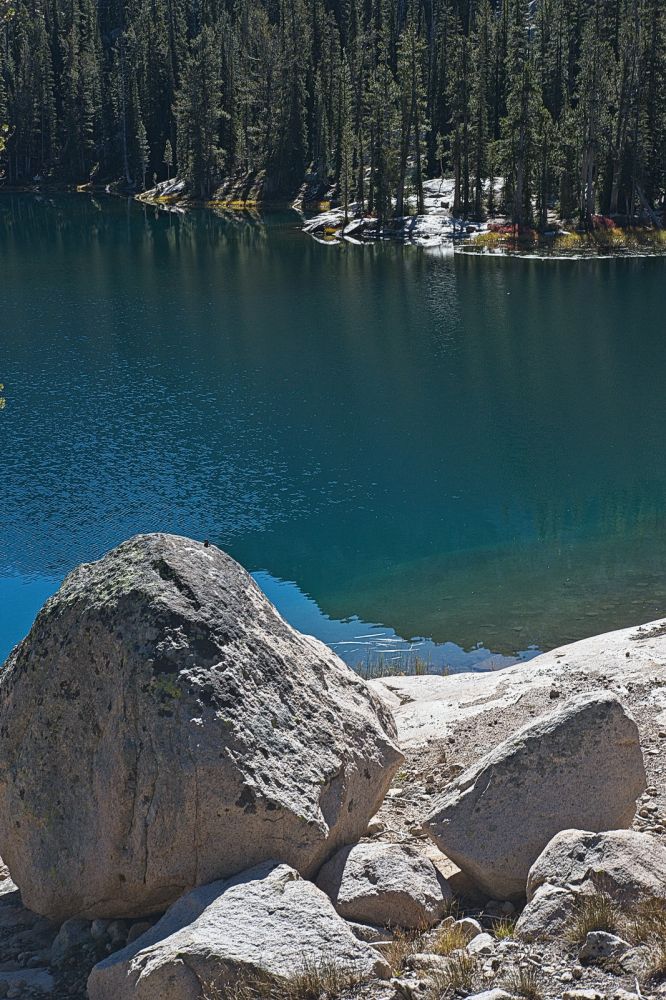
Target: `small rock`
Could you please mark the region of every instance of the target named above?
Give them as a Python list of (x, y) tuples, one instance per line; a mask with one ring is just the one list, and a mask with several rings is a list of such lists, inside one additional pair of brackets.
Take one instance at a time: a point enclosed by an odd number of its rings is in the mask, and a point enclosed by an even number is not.
[(321, 870), (315, 883), (330, 898), (338, 913), (348, 920), (379, 925), (421, 929), (435, 924), (445, 915), (452, 893), (448, 883), (429, 859), (418, 853), (416, 849), (405, 845), (361, 842), (351, 847), (342, 848)]
[(480, 993), (478, 993), (468, 997), (467, 1000), (513, 1000), (513, 996), (502, 989), (496, 988)]
[(131, 926), (127, 935), (127, 944), (130, 944), (137, 940), (140, 936), (148, 931), (153, 926), (153, 922), (149, 921), (138, 921)]
[(605, 994), (593, 989), (573, 989), (562, 992), (562, 1000), (605, 1000)]
[(578, 980), (582, 979), (583, 971), (582, 967), (578, 965), (574, 965), (571, 970), (574, 980)]
[(575, 898), (572, 893), (564, 889), (545, 883), (538, 888), (533, 897), (523, 910), (516, 924), (515, 931), (516, 938), (526, 941), (559, 938), (570, 921), (575, 907)]
[(397, 995), (405, 998), (405, 1000), (418, 1000), (426, 994), (429, 988), (428, 980), (408, 979), (400, 977), (391, 979), (390, 983), (394, 988)]
[(574, 884), (578, 891), (588, 893), (605, 892), (620, 906), (631, 906), (643, 899), (666, 899), (666, 847), (649, 835), (631, 830), (615, 829), (599, 833), (573, 829), (562, 831), (553, 838), (530, 869), (527, 881), (528, 908), (540, 886), (547, 884), (564, 888)]
[(495, 939), (489, 934), (485, 932), (477, 935), (467, 944), (466, 949), (468, 953), (476, 955), (487, 955), (492, 954), (495, 948)]
[(368, 943), (373, 944), (387, 940), (392, 938), (393, 934), (388, 928), (381, 927), (377, 925), (365, 924), (352, 921), (347, 921), (349, 928), (358, 940)]
[(112, 920), (107, 927), (107, 934), (111, 942), (118, 946), (123, 945), (127, 942), (128, 926), (124, 920)]
[(468, 943), (472, 941), (476, 937), (484, 934), (483, 926), (475, 919), (466, 917), (453, 922), (453, 926), (465, 935)]
[(443, 971), (447, 968), (448, 960), (446, 957), (429, 953), (415, 953), (408, 957), (407, 962), (408, 967), (418, 973), (422, 973), (426, 974), (434, 972)]
[(587, 934), (585, 941), (579, 951), (579, 961), (592, 961), (600, 959), (620, 959), (631, 947), (628, 942), (613, 934), (600, 931), (592, 931)]
[(107, 928), (111, 921), (107, 919), (99, 918), (93, 920), (90, 927), (90, 935), (95, 940), (100, 940), (106, 936)]
[(53, 966), (62, 967), (74, 956), (77, 951), (89, 943), (91, 939), (90, 930), (91, 926), (90, 921), (74, 918), (70, 918), (63, 923), (52, 945), (51, 952), (51, 959)]

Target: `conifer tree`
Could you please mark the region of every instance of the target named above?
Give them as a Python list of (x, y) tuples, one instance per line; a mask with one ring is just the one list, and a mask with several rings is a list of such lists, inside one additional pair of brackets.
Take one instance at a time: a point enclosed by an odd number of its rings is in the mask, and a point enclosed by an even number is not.
[(212, 28), (205, 26), (193, 40), (183, 68), (181, 85), (177, 94), (175, 107), (178, 141), (178, 156), (181, 173), (197, 197), (204, 199), (210, 197), (220, 176), (223, 160), (223, 151), (219, 145), (219, 135), (223, 109), (220, 90), (220, 62), (218, 41)]

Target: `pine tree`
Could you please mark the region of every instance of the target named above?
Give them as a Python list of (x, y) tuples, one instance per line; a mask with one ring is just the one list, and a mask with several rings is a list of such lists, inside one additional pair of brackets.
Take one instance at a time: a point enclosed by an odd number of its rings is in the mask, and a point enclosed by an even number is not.
[(352, 87), (351, 72), (346, 54), (343, 55), (339, 77), (339, 147), (340, 151), (338, 176), (341, 200), (344, 210), (344, 226), (348, 224), (349, 208), (354, 180), (354, 130), (352, 118)]
[(475, 218), (481, 219), (483, 211), (483, 184), (488, 175), (489, 159), (489, 110), (491, 87), (491, 52), (493, 25), (493, 14), (490, 0), (482, 0), (473, 40), (472, 79), (470, 110), (472, 180), (474, 188), (473, 209)]
[(507, 58), (507, 86), (506, 115), (502, 122), (502, 147), (505, 175), (506, 202), (511, 205), (511, 218), (516, 225), (528, 224), (532, 217), (532, 173), (535, 142), (534, 127), (541, 113), (529, 36), (527, 3), (523, 0), (511, 0)]
[(178, 157), (182, 176), (190, 185), (196, 196), (203, 199), (209, 198), (220, 178), (224, 154), (219, 145), (220, 126), (223, 115), (220, 74), (219, 47), (213, 29), (205, 26), (192, 42), (183, 70), (181, 86), (176, 97), (175, 111), (177, 124)]
[(366, 128), (369, 140), (370, 160), (370, 175), (368, 199), (368, 210), (377, 216), (380, 229), (392, 214), (392, 197), (398, 177), (398, 153), (399, 119), (397, 103), (398, 90), (390, 63), (390, 35), (386, 25), (380, 33), (377, 64), (371, 72), (367, 89)]
[(423, 66), (425, 51), (425, 43), (420, 35), (412, 11), (398, 42), (397, 72), (400, 109), (400, 143), (396, 200), (396, 215), (401, 218), (404, 214), (404, 195), (408, 163), (412, 158), (417, 204), (417, 213), (424, 214), (424, 204), (423, 173), (425, 156), (424, 141), (428, 126), (426, 115), (426, 97), (423, 76)]
[(167, 169), (167, 180), (171, 179), (174, 160), (173, 149), (170, 140), (167, 138), (165, 145), (163, 157), (163, 162)]

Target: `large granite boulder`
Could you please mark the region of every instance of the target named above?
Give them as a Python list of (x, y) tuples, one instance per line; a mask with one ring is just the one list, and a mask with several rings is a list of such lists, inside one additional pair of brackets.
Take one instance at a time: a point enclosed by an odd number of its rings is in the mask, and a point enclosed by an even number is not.
[(52, 918), (138, 916), (161, 910), (189, 889), (237, 873), (271, 857), (311, 877), (338, 847), (359, 839), (381, 802), (401, 759), (390, 710), (324, 644), (298, 633), (285, 622), (249, 576), (234, 560), (213, 546), (168, 534), (134, 537), (95, 563), (78, 567), (42, 609), (28, 637), (10, 655), (0, 681), (0, 850), (29, 908)]
[(446, 880), (429, 860), (412, 847), (396, 844), (374, 843), (364, 842), (341, 850), (322, 868), (316, 883), (329, 897), (340, 915), (352, 921), (391, 927), (424, 929), (433, 925), (445, 916), (453, 894)]
[(583, 830), (566, 829), (553, 838), (531, 867), (527, 881), (528, 908), (543, 887), (552, 886), (578, 894), (602, 893), (609, 896), (621, 907), (631, 907), (641, 900), (660, 899), (666, 904), (666, 846), (654, 837), (631, 830), (612, 830), (600, 833)]
[(113, 954), (93, 968), (88, 981), (89, 1000), (200, 1000), (210, 987), (215, 996), (226, 996), (225, 987), (237, 987), (242, 980), (276, 984), (299, 976), (305, 970), (336, 968), (342, 977), (356, 978), (387, 977), (390, 970), (378, 951), (358, 940), (324, 894), (289, 866), (268, 862), (232, 879), (197, 888), (178, 900), (154, 927), (124, 949)]
[(536, 720), (496, 747), (476, 765), (461, 774), (454, 785), (442, 795), (423, 826), (440, 849), (493, 898), (508, 899), (524, 896), (529, 868), (555, 834), (572, 826), (596, 831), (629, 827), (635, 814), (636, 800), (647, 785), (637, 726), (615, 695), (595, 694), (576, 697), (554, 712)]

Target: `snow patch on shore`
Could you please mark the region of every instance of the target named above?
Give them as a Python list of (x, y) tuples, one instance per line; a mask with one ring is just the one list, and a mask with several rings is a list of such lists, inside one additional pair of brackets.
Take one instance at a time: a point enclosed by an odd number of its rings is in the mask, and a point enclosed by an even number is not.
[[(318, 214), (305, 222), (303, 229), (320, 242), (333, 245), (345, 242), (357, 244), (386, 241), (426, 247), (453, 247), (455, 242), (462, 238), (472, 238), (479, 233), (487, 231), (488, 224), (467, 221), (453, 216), (450, 209), (453, 200), (454, 188), (454, 178), (435, 178), (424, 182), (424, 214), (413, 214), (390, 220), (380, 229), (374, 217), (359, 215), (360, 205), (354, 203), (349, 206), (347, 225), (344, 221), (345, 216), (344, 209), (340, 207)], [(416, 209), (415, 195), (406, 199), (409, 208)]]

